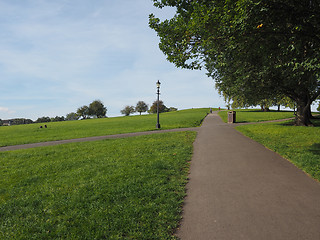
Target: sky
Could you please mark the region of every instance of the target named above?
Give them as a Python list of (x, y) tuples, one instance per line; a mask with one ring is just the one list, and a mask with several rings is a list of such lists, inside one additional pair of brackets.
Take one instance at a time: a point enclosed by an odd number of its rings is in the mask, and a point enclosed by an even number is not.
[(160, 98), (167, 107), (174, 107), (181, 109), (204, 107), (224, 107), (225, 103), (216, 90), (213, 79), (206, 76), (205, 70), (193, 70), (179, 69), (166, 60), (166, 56), (160, 51), (158, 45), (159, 39), (155, 31), (148, 27), (148, 14), (153, 13), (162, 20), (173, 16), (175, 10), (171, 8), (157, 9), (150, 0), (54, 0), (0, 0), (0, 119), (21, 118), (29, 118), (35, 120), (39, 117), (47, 116), (52, 117), (65, 115), (84, 105), (88, 105), (95, 100), (101, 100), (107, 108), (107, 117), (121, 116), (120, 111), (127, 105), (135, 106), (138, 101), (145, 101), (150, 107), (156, 99), (156, 81), (161, 80)]

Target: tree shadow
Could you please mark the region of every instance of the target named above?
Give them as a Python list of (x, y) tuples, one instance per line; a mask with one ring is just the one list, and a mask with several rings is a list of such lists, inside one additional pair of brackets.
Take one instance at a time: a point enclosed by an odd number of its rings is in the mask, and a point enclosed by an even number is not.
[(320, 143), (314, 143), (309, 149), (310, 152), (316, 155), (320, 155)]

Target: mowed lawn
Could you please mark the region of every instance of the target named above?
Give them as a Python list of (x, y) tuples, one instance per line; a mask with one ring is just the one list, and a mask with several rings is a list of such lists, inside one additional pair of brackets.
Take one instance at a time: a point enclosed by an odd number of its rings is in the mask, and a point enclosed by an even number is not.
[(175, 239), (173, 233), (179, 222), (182, 204), (185, 194), (185, 187), (192, 151), (192, 144), (195, 138), (196, 132), (178, 132), (92, 142), (69, 144), (8, 152), (0, 152), (0, 239)]
[[(0, 146), (5, 146), (22, 144), (49, 141), (88, 137), (108, 135), (144, 131), (151, 131), (156, 129), (157, 117), (155, 113), (150, 115), (120, 117), (97, 119), (93, 119), (73, 121), (57, 122), (37, 124), (10, 126), (11, 127), (6, 126), (0, 127)], [(199, 126), (209, 111), (208, 107), (199, 109), (191, 109), (165, 113), (160, 113), (160, 119), (161, 129), (171, 129), (178, 128), (195, 127)], [(44, 126), (46, 124), (49, 128), (40, 128), (40, 126)]]
[(268, 148), (278, 153), (289, 160), (312, 177), (320, 181), (320, 119), (313, 120), (315, 127), (301, 127), (293, 126), (292, 122), (272, 123), (268, 123), (239, 126), (235, 128), (247, 136), (262, 144)]
[[(294, 115), (293, 112), (289, 111), (283, 111), (277, 112), (279, 111), (262, 112), (261, 110), (253, 109), (236, 109), (236, 120), (237, 123), (254, 122), (258, 122), (274, 120), (291, 118), (295, 116)], [(228, 116), (228, 112), (230, 111), (221, 111), (218, 113), (224, 122), (227, 122)]]

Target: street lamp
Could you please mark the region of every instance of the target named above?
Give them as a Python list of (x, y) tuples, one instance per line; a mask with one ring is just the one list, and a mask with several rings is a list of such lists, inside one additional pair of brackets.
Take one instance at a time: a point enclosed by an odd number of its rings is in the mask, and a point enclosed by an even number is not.
[(156, 128), (159, 129), (160, 129), (159, 116), (159, 100), (160, 90), (160, 86), (161, 84), (159, 80), (158, 80), (156, 84), (157, 86), (157, 121)]

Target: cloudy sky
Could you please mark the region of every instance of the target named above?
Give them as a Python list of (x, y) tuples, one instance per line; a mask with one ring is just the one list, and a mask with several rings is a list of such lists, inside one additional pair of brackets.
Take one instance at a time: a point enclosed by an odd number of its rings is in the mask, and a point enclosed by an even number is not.
[(172, 106), (182, 109), (195, 107), (224, 106), (224, 102), (215, 89), (213, 80), (207, 77), (204, 71), (195, 71), (178, 69), (172, 64), (167, 61), (164, 55), (158, 48), (158, 38), (155, 32), (148, 27), (148, 17), (151, 12), (163, 19), (173, 15), (174, 10), (169, 8), (161, 10), (154, 7), (151, 0), (54, 0), (0, 0), (0, 119), (16, 118), (21, 117), (35, 119), (44, 116), (64, 116), (81, 106), (86, 105), (96, 99), (100, 99), (108, 109), (107, 116), (119, 116), (122, 108), (126, 105), (135, 105), (140, 99), (151, 105), (156, 98), (156, 82), (159, 78), (161, 84), (161, 98), (168, 107)]

